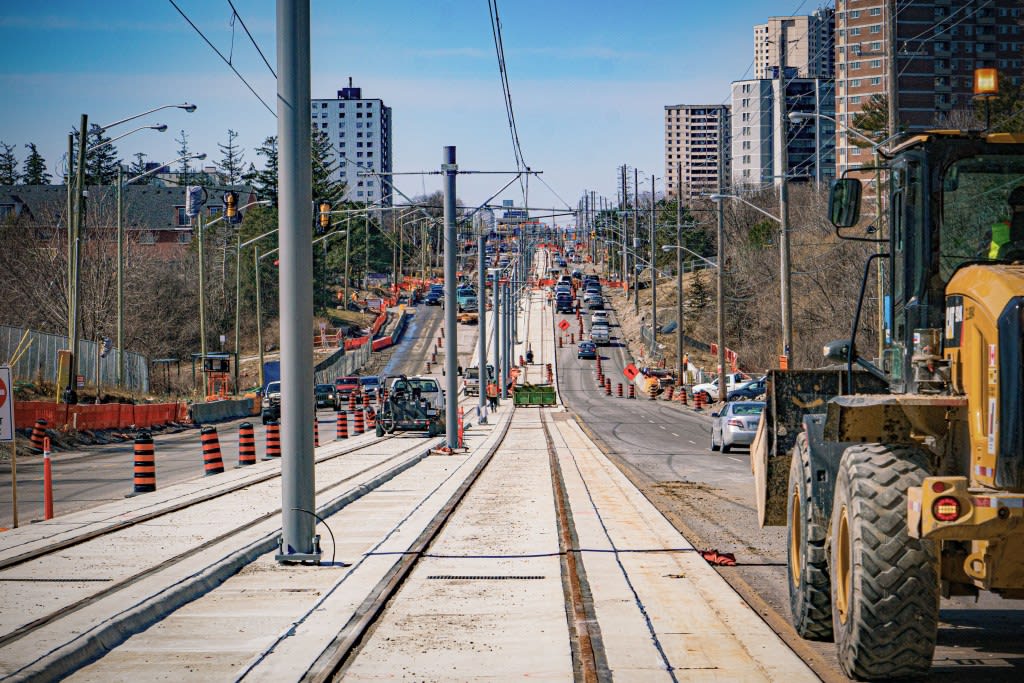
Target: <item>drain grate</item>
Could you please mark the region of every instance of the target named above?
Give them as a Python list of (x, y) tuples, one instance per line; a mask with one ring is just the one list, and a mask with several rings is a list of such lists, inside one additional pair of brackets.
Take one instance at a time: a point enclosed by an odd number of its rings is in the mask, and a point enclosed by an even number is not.
[(542, 580), (547, 577), (540, 575), (428, 575), (427, 580)]

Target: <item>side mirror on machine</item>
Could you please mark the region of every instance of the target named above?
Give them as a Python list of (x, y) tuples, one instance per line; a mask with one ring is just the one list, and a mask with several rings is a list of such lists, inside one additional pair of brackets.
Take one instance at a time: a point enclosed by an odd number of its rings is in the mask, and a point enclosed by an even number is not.
[(823, 353), (825, 360), (837, 363), (844, 363), (848, 362), (851, 352), (851, 345), (850, 340), (836, 340), (825, 344), (823, 348)]
[(828, 211), (830, 220), (834, 226), (841, 228), (854, 226), (858, 223), (862, 190), (862, 185), (859, 179), (852, 178), (842, 178), (833, 181), (830, 190)]

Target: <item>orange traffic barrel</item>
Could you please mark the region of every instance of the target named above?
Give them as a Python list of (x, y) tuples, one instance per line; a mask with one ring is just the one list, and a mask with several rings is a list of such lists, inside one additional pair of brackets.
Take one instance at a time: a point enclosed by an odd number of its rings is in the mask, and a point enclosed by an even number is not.
[(366, 416), (365, 425), (368, 431), (376, 429), (376, 414), (373, 408), (369, 406), (365, 412)]
[(314, 449), (320, 446), (319, 439), (319, 434), (318, 421), (314, 415), (313, 429), (314, 443)]
[(353, 435), (361, 435), (365, 432), (364, 419), (364, 414), (362, 410), (357, 410), (354, 414)]
[(656, 399), (658, 384), (657, 382), (652, 382), (649, 388), (649, 392), (648, 400), (654, 400)]
[(674, 389), (674, 385), (669, 385), (666, 390), (665, 400), (670, 401), (673, 399)]
[(221, 452), (216, 428), (212, 426), (206, 426), (201, 429), (201, 437), (205, 475), (208, 476), (222, 473), (224, 470)]
[(611, 382), (609, 378), (605, 378), (604, 388), (606, 396), (611, 396), (612, 394), (611, 386)]
[(239, 427), (239, 442), (238, 467), (256, 464), (256, 450), (254, 428), (252, 424), (248, 422), (242, 422)]
[(368, 392), (364, 392), (362, 395), (363, 405), (364, 408), (369, 408), (370, 406), (370, 397)]
[(32, 452), (37, 453), (41, 453), (43, 450), (45, 433), (48, 423), (46, 419), (38, 418), (34, 425), (30, 436), (31, 448)]
[(678, 399), (683, 405), (688, 405), (687, 398), (687, 392), (684, 386), (681, 386), (680, 389)]
[(266, 426), (266, 451), (264, 460), (267, 460), (281, 457), (280, 426), (276, 421), (269, 421)]
[(623, 386), (621, 382), (617, 384), (617, 390), (616, 394), (619, 398), (623, 397)]
[(355, 393), (350, 393), (349, 395), (348, 408), (349, 412), (354, 412), (356, 408), (356, 397)]
[(154, 492), (156, 488), (155, 448), (153, 439), (150, 433), (142, 432), (134, 439), (134, 466), (133, 489), (135, 494)]
[(631, 384), (629, 385), (628, 398), (629, 399), (635, 399), (635, 385)]
[(340, 440), (348, 438), (348, 419), (347, 414), (343, 411), (338, 411), (336, 415), (336, 426), (337, 428), (336, 439)]

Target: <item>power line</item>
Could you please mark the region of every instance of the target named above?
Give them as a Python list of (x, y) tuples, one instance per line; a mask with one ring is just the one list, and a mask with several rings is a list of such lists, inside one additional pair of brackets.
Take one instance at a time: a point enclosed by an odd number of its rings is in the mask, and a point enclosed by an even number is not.
[(256, 41), (247, 27), (244, 21), (233, 4), (232, 0), (228, 0), (228, 3), (232, 10), (234, 16), (239, 21), (253, 45), (276, 80), (277, 77), (275, 72)]
[(217, 55), (222, 59), (249, 90), (274, 117), (277, 118), (277, 114), (263, 99), (233, 65), (230, 60), (221, 53), (183, 11), (176, 3), (175, 0), (168, 0), (171, 4), (186, 21)]
[[(518, 171), (528, 170), (522, 151), (515, 119), (504, 53), (500, 18), (497, 5), (497, 0), (488, 0), (488, 4), (491, 23), (492, 35), (495, 45), (501, 83), (514, 154)], [(524, 204), (528, 204), (528, 191), (529, 173), (524, 176), (520, 175), (521, 190), (524, 197)]]

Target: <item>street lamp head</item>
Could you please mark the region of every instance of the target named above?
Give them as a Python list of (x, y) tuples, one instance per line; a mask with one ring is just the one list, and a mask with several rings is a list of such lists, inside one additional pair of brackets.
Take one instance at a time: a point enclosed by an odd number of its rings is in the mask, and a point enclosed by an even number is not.
[(794, 123), (798, 123), (806, 121), (813, 119), (815, 115), (807, 112), (791, 111), (788, 115), (789, 120)]
[(199, 153), (201, 154), (197, 154), (192, 157), (193, 158), (197, 160), (204, 160), (208, 157), (206, 153)]
[(189, 113), (193, 113), (197, 108), (196, 104), (188, 103), (183, 104), (178, 107)]
[(165, 124), (158, 124), (154, 126), (150, 126), (152, 127), (150, 128), (159, 132), (165, 132), (168, 128), (169, 127)]
[(709, 199), (714, 202), (718, 202), (722, 201), (728, 197), (729, 195), (722, 194), (718, 193), (714, 193), (709, 195)]
[(663, 245), (662, 247), (662, 251), (667, 252), (671, 251), (674, 247), (673, 245)]

